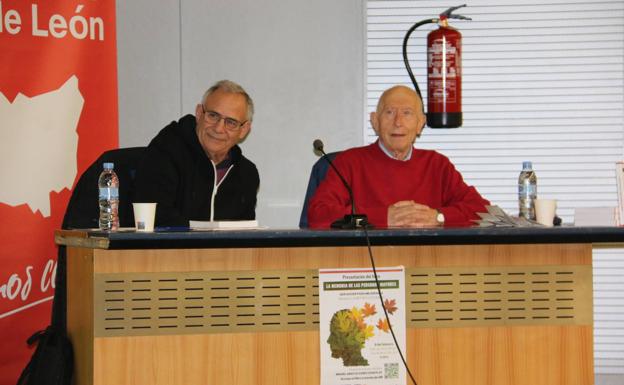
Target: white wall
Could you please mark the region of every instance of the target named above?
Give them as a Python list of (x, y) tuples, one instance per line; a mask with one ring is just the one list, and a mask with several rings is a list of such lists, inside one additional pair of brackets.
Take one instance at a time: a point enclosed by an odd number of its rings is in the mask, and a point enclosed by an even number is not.
[(145, 0), (135, 0), (131, 1), (117, 0), (117, 12), (118, 90), (120, 147), (145, 146), (149, 141), (166, 123), (178, 119), (181, 113), (180, 32), (180, 12), (178, 0), (164, 0), (157, 2)]
[(120, 147), (145, 145), (163, 126), (187, 113), (191, 113), (206, 88), (219, 79), (228, 78), (242, 84), (255, 100), (256, 112), (251, 134), (242, 145), (244, 154), (256, 163), (260, 173), (261, 185), (258, 200), (257, 215), (261, 224), (273, 227), (296, 227), (311, 166), (317, 159), (312, 150), (312, 140), (322, 138), (330, 151), (363, 144), (362, 128), (364, 123), (364, 3), (360, 0), (289, 0), (250, 1), (194, 0), (153, 2), (144, 0), (117, 1), (117, 23)]

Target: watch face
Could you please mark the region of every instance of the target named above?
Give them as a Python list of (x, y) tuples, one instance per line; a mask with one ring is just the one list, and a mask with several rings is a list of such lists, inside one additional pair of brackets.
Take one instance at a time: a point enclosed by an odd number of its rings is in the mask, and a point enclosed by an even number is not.
[(436, 218), (437, 222), (442, 223), (444, 223), (445, 219), (444, 214), (442, 213), (438, 213)]

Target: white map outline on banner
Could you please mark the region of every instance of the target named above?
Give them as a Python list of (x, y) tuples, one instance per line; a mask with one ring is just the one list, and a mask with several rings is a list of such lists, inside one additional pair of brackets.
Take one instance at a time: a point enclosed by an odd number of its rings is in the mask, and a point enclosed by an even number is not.
[(0, 202), (13, 206), (27, 204), (33, 212), (40, 211), (45, 218), (51, 214), (49, 192), (59, 192), (65, 188), (71, 188), (77, 172), (77, 164), (76, 157), (78, 145), (77, 127), (84, 103), (84, 99), (78, 88), (78, 79), (74, 74), (58, 89), (29, 98), (19, 92), (12, 104), (1, 91), (0, 93), (0, 180), (4, 181), (0, 194)]

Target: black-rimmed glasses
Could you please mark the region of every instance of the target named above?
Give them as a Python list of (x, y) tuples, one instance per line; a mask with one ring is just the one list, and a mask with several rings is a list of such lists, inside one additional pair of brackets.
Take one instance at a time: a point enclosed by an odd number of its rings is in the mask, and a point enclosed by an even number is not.
[(231, 131), (235, 131), (237, 130), (246, 123), (246, 121), (241, 123), (237, 120), (233, 118), (223, 116), (217, 112), (205, 109), (204, 105), (202, 103), (202, 109), (204, 117), (205, 122), (212, 125), (217, 125), (222, 119), (224, 122), (224, 126), (227, 130)]

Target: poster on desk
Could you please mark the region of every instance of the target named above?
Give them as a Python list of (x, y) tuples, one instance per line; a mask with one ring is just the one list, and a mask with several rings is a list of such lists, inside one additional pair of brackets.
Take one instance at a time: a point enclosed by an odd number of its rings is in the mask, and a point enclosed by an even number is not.
[(54, 241), (54, 231), (61, 227), (63, 217), (72, 189), (82, 172), (104, 151), (118, 146), (117, 70), (115, 0), (82, 1), (68, 0), (43, 1), (27, 0), (0, 0), (0, 178), (2, 185), (0, 192), (0, 326), (0, 385), (13, 385), (32, 354), (34, 348), (26, 346), (26, 339), (50, 323), (51, 300), (53, 296), (57, 250)]
[[(388, 327), (392, 326), (400, 348), (405, 356), (406, 350), (405, 273), (403, 267), (386, 267), (377, 269), (377, 275), (383, 298), (383, 303), (379, 296), (373, 270), (369, 268), (319, 269), (319, 305), (321, 385), (406, 385), (406, 372)], [(386, 319), (383, 308), (387, 311), (388, 319)]]

